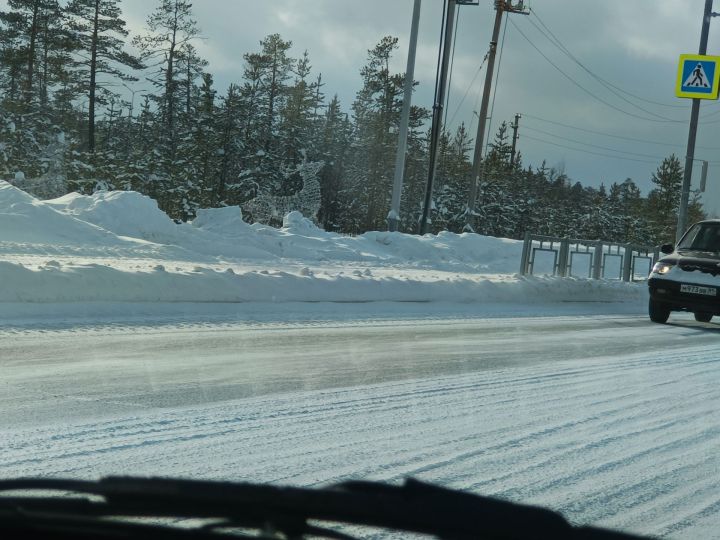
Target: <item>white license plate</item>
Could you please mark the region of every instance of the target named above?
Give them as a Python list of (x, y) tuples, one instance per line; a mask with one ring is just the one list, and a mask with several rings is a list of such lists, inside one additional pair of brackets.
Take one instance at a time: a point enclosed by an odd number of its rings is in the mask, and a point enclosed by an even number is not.
[(680, 292), (685, 293), (704, 295), (713, 296), (717, 296), (717, 289), (712, 287), (705, 287), (693, 285), (685, 284), (681, 284)]

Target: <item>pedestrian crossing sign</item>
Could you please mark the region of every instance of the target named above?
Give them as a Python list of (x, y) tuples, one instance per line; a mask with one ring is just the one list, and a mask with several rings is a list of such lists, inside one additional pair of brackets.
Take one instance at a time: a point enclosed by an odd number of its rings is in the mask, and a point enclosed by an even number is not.
[(684, 98), (717, 99), (720, 88), (720, 57), (716, 56), (698, 55), (681, 55), (680, 58), (676, 86), (676, 96)]

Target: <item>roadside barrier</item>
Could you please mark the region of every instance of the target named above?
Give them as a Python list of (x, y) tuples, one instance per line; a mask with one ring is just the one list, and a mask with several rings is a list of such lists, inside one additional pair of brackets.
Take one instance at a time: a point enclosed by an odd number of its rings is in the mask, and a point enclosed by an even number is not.
[(533, 275), (537, 269), (538, 255), (547, 253), (552, 259), (552, 275), (563, 277), (586, 277), (594, 279), (605, 279), (631, 281), (646, 279), (653, 264), (659, 257), (659, 248), (601, 241), (564, 238), (536, 235), (525, 233), (522, 253), (520, 275)]

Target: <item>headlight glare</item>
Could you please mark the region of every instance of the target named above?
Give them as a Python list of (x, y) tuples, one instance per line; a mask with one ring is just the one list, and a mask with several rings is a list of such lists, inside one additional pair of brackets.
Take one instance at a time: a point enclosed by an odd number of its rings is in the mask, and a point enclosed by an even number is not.
[(661, 262), (663, 261), (655, 263), (651, 272), (663, 275), (668, 273), (673, 267), (675, 263)]

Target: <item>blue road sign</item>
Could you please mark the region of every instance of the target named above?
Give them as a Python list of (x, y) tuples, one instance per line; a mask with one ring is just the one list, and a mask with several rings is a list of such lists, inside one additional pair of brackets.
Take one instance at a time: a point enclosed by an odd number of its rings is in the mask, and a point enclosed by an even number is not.
[(676, 86), (676, 94), (678, 97), (707, 99), (717, 99), (720, 79), (720, 57), (700, 55), (681, 55), (678, 70)]

